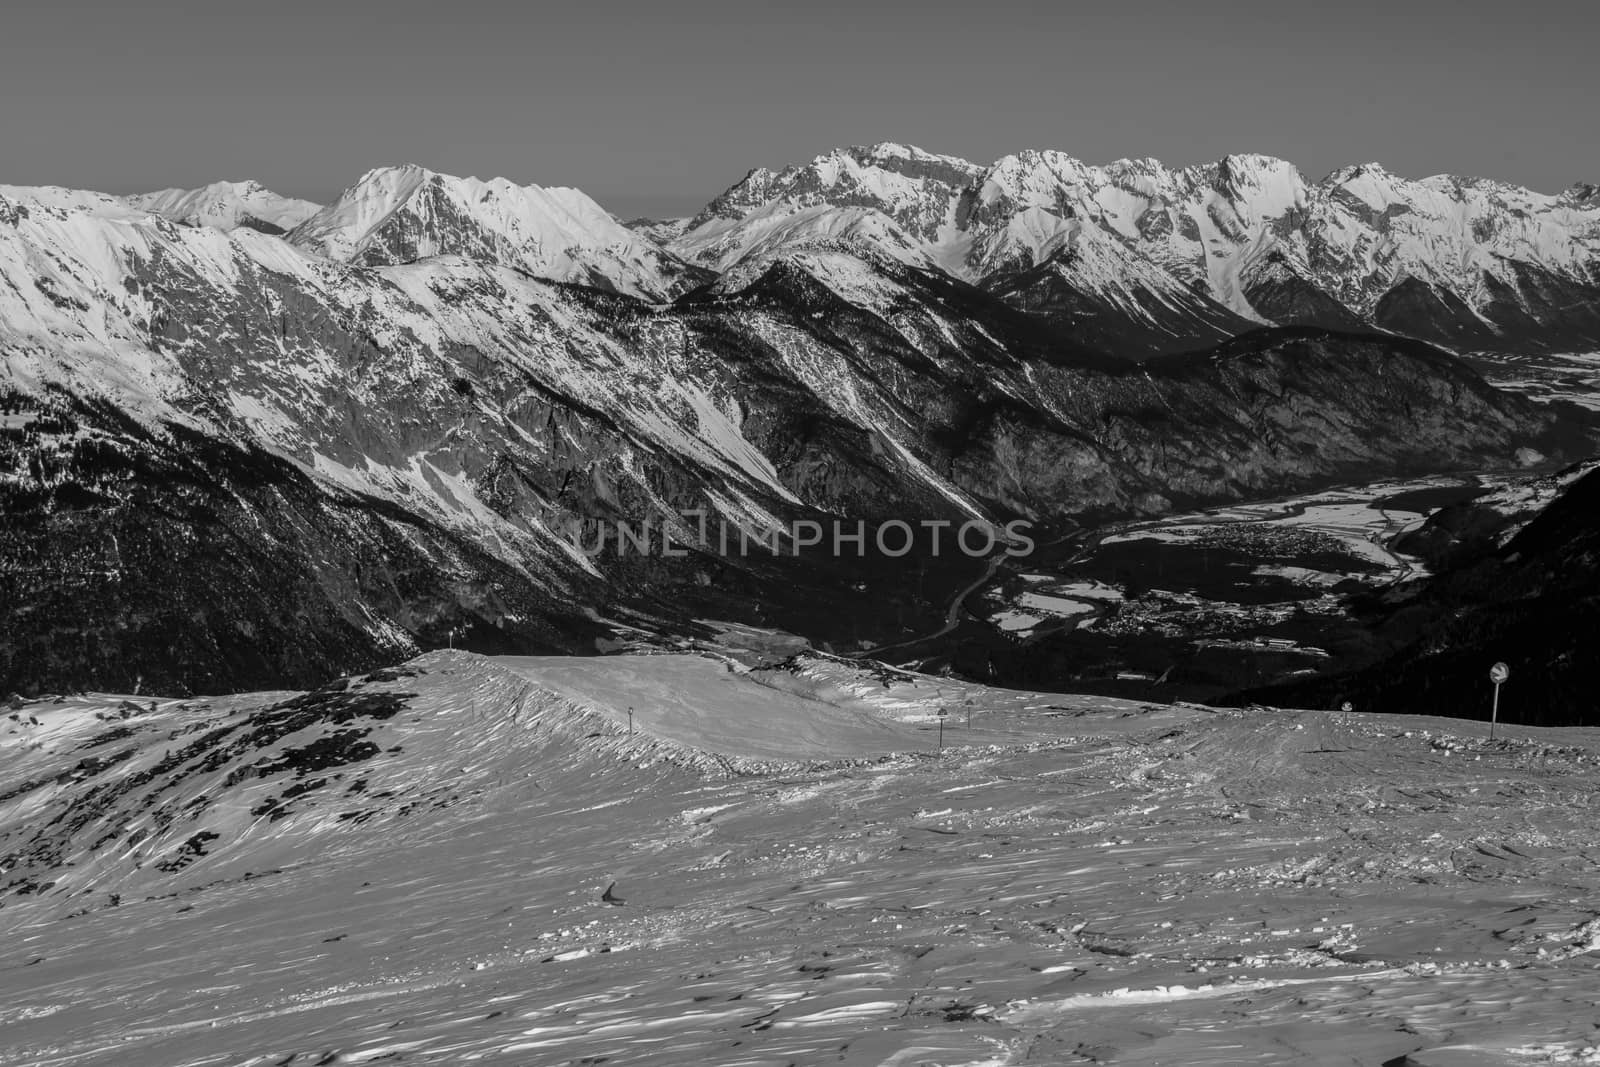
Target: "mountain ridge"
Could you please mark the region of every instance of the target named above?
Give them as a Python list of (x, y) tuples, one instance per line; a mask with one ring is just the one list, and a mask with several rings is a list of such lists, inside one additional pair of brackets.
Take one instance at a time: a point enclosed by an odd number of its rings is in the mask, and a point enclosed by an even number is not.
[[(852, 207), (880, 211), (945, 269), (972, 282), (1039, 266), (1086, 224), (1101, 230), (1124, 250), (1130, 274), (1142, 259), (1227, 312), (1258, 322), (1327, 324), (1340, 318), (1449, 345), (1484, 348), (1600, 344), (1600, 323), (1578, 305), (1600, 293), (1600, 207), (1581, 185), (1553, 197), (1488, 179), (1444, 175), (1417, 180), (1399, 179), (1377, 163), (1343, 167), (1312, 183), (1290, 162), (1259, 154), (1232, 154), (1212, 163), (1173, 168), (1144, 157), (1094, 167), (1053, 149), (1016, 152), (986, 166), (903, 146), (881, 145), (835, 150), (776, 172), (759, 167), (708, 205), (667, 245), (699, 263), (726, 270), (741, 243), (728, 233), (784, 204), (800, 209)], [(940, 169), (908, 178), (897, 168), (901, 158), (937, 160)], [(1420, 290), (1425, 307), (1386, 297), (1407, 285)], [(1092, 301), (1105, 296), (1091, 284), (1076, 292)], [(1545, 297), (1552, 288), (1569, 292), (1563, 303)], [(1166, 326), (1153, 314), (1146, 325)]]
[(1134, 325), (1120, 337), (1099, 328), (1134, 358), (1210, 344), (1243, 322), (1386, 330), (1467, 352), (1577, 351), (1600, 344), (1600, 200), (1590, 183), (1547, 195), (1494, 179), (1446, 174), (1408, 180), (1373, 162), (1342, 166), (1312, 182), (1293, 163), (1260, 153), (1233, 153), (1211, 162), (1171, 167), (1150, 156), (1090, 165), (1060, 150), (1029, 148), (984, 164), (891, 141), (833, 149), (777, 170), (757, 166), (687, 220), (620, 222), (579, 190), (449, 176), (414, 164), (374, 168), (326, 206), (279, 197), (249, 181), (123, 197), (121, 202), (192, 224), (252, 225), (323, 256), (378, 266), (451, 253), (498, 262), (542, 276), (669, 301), (749, 255), (840, 240), (886, 249), (901, 260), (1014, 292), (1014, 279), (1077, 246), (1105, 264), (1094, 277), (1054, 280), (1048, 293), (1013, 293), (1018, 303), (1069, 320), (1108, 304)]

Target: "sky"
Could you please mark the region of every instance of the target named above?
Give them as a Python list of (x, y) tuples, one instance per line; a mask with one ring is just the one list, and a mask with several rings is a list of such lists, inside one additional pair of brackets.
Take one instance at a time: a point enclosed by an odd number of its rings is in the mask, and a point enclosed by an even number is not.
[(1313, 180), (1342, 165), (1378, 161), (1407, 178), (1449, 172), (1491, 177), (1554, 193), (1579, 181), (1600, 182), (1600, 137), (1595, 137), (1600, 3), (1482, 2), (1380, 4), (1155, 0), (1133, 3), (924, 2), (767, 4), (661, 0), (623, 3), (306, 0), (11, 1), (0, 24), (0, 183), (65, 185), (122, 193), (251, 177), (284, 194), (327, 202), (371, 167), (412, 161), (446, 173), (580, 187), (620, 216), (689, 214), (755, 167), (803, 162), (833, 147), (890, 140), (984, 162), (1027, 148), (1057, 148), (1092, 163), (1152, 155), (1173, 166), (1211, 161), (1231, 152), (1261, 152), (1292, 160)]

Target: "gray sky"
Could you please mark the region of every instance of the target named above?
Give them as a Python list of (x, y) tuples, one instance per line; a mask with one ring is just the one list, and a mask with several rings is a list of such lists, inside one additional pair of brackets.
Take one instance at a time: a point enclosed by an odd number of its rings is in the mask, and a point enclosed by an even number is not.
[(1135, 4), (971, 2), (764, 5), (754, 0), (552, 4), (471, 0), (251, 0), (12, 1), (0, 19), (0, 183), (58, 184), (123, 192), (252, 177), (283, 193), (326, 201), (374, 165), (413, 161), (445, 172), (581, 187), (620, 215), (689, 213), (756, 166), (799, 162), (833, 146), (895, 140), (984, 162), (1025, 147), (1058, 148), (1091, 162), (1150, 155), (1179, 166), (1250, 150), (1290, 158), (1313, 180), (1339, 165), (1377, 160), (1406, 177), (1449, 171), (1505, 179), (1553, 193), (1579, 180), (1600, 181), (1600, 137), (1595, 137), (1600, 3), (1214, 3), (1150, 0)]

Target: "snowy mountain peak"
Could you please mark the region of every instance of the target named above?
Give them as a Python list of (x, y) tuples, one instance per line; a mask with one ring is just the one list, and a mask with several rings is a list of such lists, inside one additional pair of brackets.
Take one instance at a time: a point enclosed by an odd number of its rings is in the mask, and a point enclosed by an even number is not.
[(1394, 174), (1379, 163), (1373, 162), (1337, 169), (1317, 185), (1324, 197), (1343, 197), (1352, 199), (1380, 212), (1392, 204), (1407, 204), (1415, 200), (1428, 183), (1412, 181)]
[(870, 208), (881, 212), (902, 227), (926, 241), (944, 224), (951, 196), (978, 176), (982, 168), (958, 157), (936, 155), (911, 146), (882, 141), (874, 145), (839, 148), (817, 156), (808, 162), (789, 166), (778, 172), (759, 167), (710, 203), (691, 223), (690, 231), (718, 220), (740, 220), (763, 205), (783, 201), (798, 209), (823, 205)]
[(790, 166), (780, 173), (790, 174), (809, 169), (821, 168), (841, 163), (858, 167), (875, 167), (897, 173), (913, 173), (929, 168), (942, 168), (965, 173), (974, 173), (982, 169), (977, 163), (958, 157), (933, 153), (912, 145), (889, 141), (881, 141), (868, 145), (856, 145), (837, 147), (815, 156), (809, 163)]
[(1261, 153), (1230, 153), (1218, 160), (1218, 166), (1235, 172), (1264, 171), (1269, 172), (1287, 169), (1299, 172), (1292, 163), (1277, 157)]
[(646, 299), (662, 299), (682, 290), (693, 281), (692, 272), (643, 235), (630, 230), (581, 190), (564, 187), (520, 186), (505, 178), (454, 177), (409, 164), (370, 170), (332, 204), (307, 219), (288, 236), (292, 243), (334, 260), (374, 265), (405, 263), (440, 255), (457, 255), (507, 265), (543, 277), (613, 289)]
[(298, 225), (317, 211), (320, 205), (308, 201), (280, 196), (253, 180), (220, 181), (195, 189), (172, 188), (150, 193), (130, 195), (124, 199), (133, 206), (179, 222), (230, 230), (243, 226), (273, 234), (284, 233)]
[(1306, 183), (1298, 168), (1288, 161), (1260, 154), (1230, 154), (1215, 164), (1219, 182), (1232, 190), (1287, 188), (1305, 189)]
[(847, 150), (852, 152), (863, 153), (866, 157), (876, 159), (905, 159), (923, 161), (960, 162), (972, 166), (969, 162), (958, 158), (930, 153), (916, 146), (892, 141), (881, 141), (865, 147), (857, 146)]
[(1152, 176), (1168, 174), (1168, 169), (1159, 159), (1149, 156), (1134, 158), (1124, 158), (1107, 165), (1106, 170), (1112, 173), (1129, 176), (1136, 175)]
[(402, 185), (408, 185), (413, 188), (422, 181), (434, 176), (436, 172), (415, 163), (400, 163), (375, 166), (366, 171), (352, 187), (396, 187)]
[(1029, 149), (1002, 157), (986, 169), (982, 177), (980, 197), (989, 199), (1042, 182), (1059, 181), (1077, 182), (1082, 180), (1088, 169), (1085, 165), (1067, 154), (1058, 151)]
[(863, 165), (869, 165), (913, 177), (928, 177), (936, 175), (946, 180), (966, 179), (982, 170), (981, 166), (965, 158), (928, 152), (915, 146), (886, 141), (863, 147), (854, 147), (843, 150)]
[(1370, 174), (1374, 175), (1389, 176), (1389, 171), (1379, 162), (1373, 161), (1363, 163), (1346, 165), (1335, 169), (1325, 178), (1321, 184), (1338, 184)]
[(129, 204), (125, 199), (98, 192), (72, 189), (56, 186), (22, 186), (0, 185), (0, 196), (16, 205), (45, 209), (60, 215), (82, 213), (101, 218), (137, 218), (144, 214), (143, 210)]

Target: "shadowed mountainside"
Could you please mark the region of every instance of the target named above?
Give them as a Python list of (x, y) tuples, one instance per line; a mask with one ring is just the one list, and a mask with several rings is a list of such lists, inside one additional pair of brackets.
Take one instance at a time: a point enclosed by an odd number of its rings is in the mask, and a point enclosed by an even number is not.
[[(1600, 635), (1600, 471), (1592, 469), (1577, 479), (1500, 546), (1484, 533), (1477, 549), (1460, 548), (1450, 569), (1427, 580), (1421, 594), (1388, 611), (1375, 626), (1382, 657), (1363, 670), (1245, 693), (1243, 699), (1297, 706), (1330, 707), (1348, 699), (1360, 710), (1418, 712), (1487, 719), (1491, 710), (1490, 665), (1504, 660), (1513, 672), (1501, 695), (1500, 721), (1547, 726), (1592, 725), (1600, 721), (1600, 670), (1593, 652)], [(1442, 523), (1467, 529), (1493, 530), (1497, 513), (1467, 505), (1443, 517)], [(1473, 513), (1483, 516), (1475, 525), (1463, 517)]]

